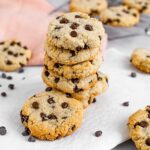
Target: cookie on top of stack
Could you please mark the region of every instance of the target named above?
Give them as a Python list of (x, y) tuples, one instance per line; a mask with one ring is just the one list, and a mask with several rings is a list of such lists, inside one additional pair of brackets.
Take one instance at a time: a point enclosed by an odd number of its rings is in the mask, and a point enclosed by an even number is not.
[(104, 92), (108, 85), (107, 80), (107, 76), (98, 71), (101, 64), (103, 60), (102, 57), (102, 49), (101, 51), (102, 40), (105, 34), (105, 32), (101, 22), (94, 18), (90, 18), (87, 14), (76, 12), (68, 13), (61, 15), (55, 19), (49, 24), (48, 31), (45, 44), (45, 50), (44, 67), (42, 75), (43, 80), (46, 84), (48, 86), (61, 91), (67, 96), (72, 97), (82, 102), (84, 109), (91, 103), (92, 103), (96, 96)]

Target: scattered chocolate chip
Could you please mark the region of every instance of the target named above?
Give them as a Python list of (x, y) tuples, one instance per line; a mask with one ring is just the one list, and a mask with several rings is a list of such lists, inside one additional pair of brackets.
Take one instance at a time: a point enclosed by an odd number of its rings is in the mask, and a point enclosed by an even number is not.
[(56, 103), (55, 102), (54, 100), (53, 97), (50, 97), (51, 98), (48, 98), (47, 102), (50, 104)]
[(75, 130), (76, 126), (74, 124), (71, 129), (73, 132)]
[(71, 98), (72, 98), (72, 95), (70, 93), (66, 93), (66, 97)]
[(1, 85), (0, 85), (1, 88), (3, 86)]
[(25, 50), (28, 49), (27, 46), (23, 46), (23, 47)]
[(72, 37), (77, 37), (77, 32), (75, 31), (71, 31), (70, 34)]
[(58, 78), (60, 77), (56, 77), (54, 81), (56, 82), (54, 83), (58, 83), (60, 79)]
[(5, 135), (7, 132), (6, 128), (3, 126), (1, 126), (0, 129), (0, 135)]
[(30, 130), (27, 128), (25, 128), (25, 129), (22, 133), (23, 136), (27, 136), (30, 135)]
[(18, 71), (18, 73), (23, 73), (24, 71), (23, 67), (22, 69), (21, 67)]
[(57, 118), (54, 114), (50, 114), (49, 116), (48, 114), (48, 119), (52, 120), (56, 120)]
[(0, 41), (0, 45), (2, 45), (6, 42), (3, 41), (1, 43)]
[(88, 24), (86, 26), (85, 24), (85, 29), (89, 31), (93, 31), (93, 26)]
[(75, 51), (70, 51), (70, 52), (72, 56), (72, 57), (76, 55)]
[(13, 64), (12, 61), (8, 60), (5, 62), (7, 65), (12, 65)]
[(7, 95), (7, 93), (6, 92), (2, 92), (1, 95), (2, 97), (6, 97)]
[(28, 138), (29, 143), (30, 142), (35, 142), (36, 141), (35, 137), (31, 136)]
[(16, 44), (15, 41), (13, 41), (9, 44), (12, 46)]
[(96, 103), (96, 98), (94, 98), (92, 103)]
[(78, 78), (74, 78), (70, 80), (74, 83), (79, 83), (80, 81), (80, 79)]
[(122, 102), (122, 106), (127, 106), (125, 107), (129, 106), (129, 102), (128, 101), (123, 103)]
[(12, 80), (12, 76), (7, 76), (7, 78), (6, 76), (7, 80)]
[(150, 146), (150, 138), (147, 138), (145, 142), (146, 144), (146, 145)]
[(61, 24), (65, 24), (69, 23), (69, 20), (65, 18), (62, 18), (60, 21)]
[(19, 53), (20, 56), (23, 56), (25, 54), (23, 53)]
[(77, 92), (75, 93), (83, 91), (83, 89), (78, 88), (77, 84), (74, 88), (74, 92)]
[(70, 105), (66, 102), (63, 102), (61, 105), (62, 108), (64, 109), (68, 107)]
[(145, 56), (148, 58), (150, 58), (150, 55)]
[(24, 67), (24, 63), (23, 65), (21, 62), (19, 63), (21, 67)]
[(13, 55), (13, 52), (11, 51), (7, 51), (8, 55)]
[(42, 121), (46, 121), (47, 119), (47, 118), (46, 114), (42, 112), (41, 114), (40, 112), (40, 115), (42, 119)]
[(82, 47), (78, 46), (76, 48), (77, 52), (78, 51), (82, 50)]
[(79, 15), (75, 15), (75, 18), (83, 18)]
[(102, 131), (96, 131), (95, 134), (96, 137), (100, 137), (102, 135)]
[(50, 87), (48, 87), (44, 90), (47, 91), (52, 91), (52, 88)]
[(14, 84), (9, 84), (8, 87), (9, 89), (13, 90), (14, 88)]
[(15, 57), (18, 57), (18, 53), (16, 53), (12, 55)]
[(70, 27), (70, 28), (74, 30), (78, 28), (77, 27), (80, 25), (78, 23), (74, 22), (73, 22)]
[(1, 77), (5, 79), (7, 77), (5, 73), (2, 73)]
[(22, 114), (22, 110), (20, 113), (21, 118), (21, 122), (24, 123), (24, 122), (28, 122), (29, 117), (25, 115)]
[(37, 109), (39, 109), (39, 103), (35, 101), (35, 102), (32, 103), (32, 108)]
[(133, 72), (129, 75), (134, 78), (137, 76), (135, 72)]
[(44, 73), (47, 78), (50, 74), (47, 70), (44, 72)]

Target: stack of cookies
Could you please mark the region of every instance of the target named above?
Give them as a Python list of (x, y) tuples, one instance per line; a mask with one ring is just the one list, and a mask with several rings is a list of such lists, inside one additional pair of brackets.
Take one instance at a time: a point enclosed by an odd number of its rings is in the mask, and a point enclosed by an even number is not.
[(107, 76), (98, 71), (101, 64), (103, 60), (102, 53), (101, 49), (100, 49), (105, 32), (101, 22), (94, 18), (90, 18), (87, 14), (74, 12), (72, 13), (68, 13), (58, 17), (49, 24), (47, 36), (45, 44), (45, 50), (44, 67), (42, 75), (43, 80), (47, 86), (58, 90), (64, 93), (67, 97), (71, 97), (76, 99), (82, 102), (84, 108), (94, 101), (96, 96), (104, 92), (108, 86), (107, 81)]

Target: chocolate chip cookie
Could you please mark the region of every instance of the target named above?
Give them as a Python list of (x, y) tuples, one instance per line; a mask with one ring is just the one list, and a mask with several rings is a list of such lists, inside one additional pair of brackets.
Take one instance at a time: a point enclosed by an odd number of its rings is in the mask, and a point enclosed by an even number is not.
[(29, 131), (31, 135), (38, 138), (42, 140), (54, 140), (71, 134), (77, 129), (80, 127), (83, 117), (83, 108), (82, 103), (72, 98), (67, 97), (65, 94), (60, 92), (56, 90), (52, 90), (47, 92), (42, 92), (33, 96), (26, 101), (22, 108), (21, 113), (20, 111), (21, 119), (21, 120), (24, 125)]
[(105, 9), (106, 9), (108, 4), (107, 1), (108, 0), (71, 0), (70, 3), (69, 8), (70, 6), (70, 11), (73, 12), (81, 12), (89, 14), (91, 16), (96, 16), (100, 14), (100, 12), (101, 12)]
[(105, 24), (115, 26), (126, 27), (130, 27), (135, 25), (140, 22), (140, 17), (139, 13), (136, 9), (132, 8), (131, 7), (130, 9), (126, 6), (119, 5), (121, 6), (117, 6), (111, 7), (103, 11), (100, 15), (100, 20)]
[(97, 74), (94, 74), (85, 78), (80, 79), (78, 78), (67, 79), (61, 76), (57, 75), (52, 72), (51, 73), (48, 69), (47, 71), (47, 66), (45, 66), (43, 70), (42, 76), (43, 80), (45, 83), (47, 85), (53, 88), (60, 90), (64, 92), (71, 93), (78, 93), (78, 92), (86, 90), (90, 88), (96, 83), (98, 79), (97, 78)]
[(20, 42), (12, 41), (7, 41), (3, 42), (0, 42), (0, 70), (5, 71), (14, 71), (22, 67), (27, 64), (27, 63), (31, 57), (31, 52), (26, 46), (22, 46)]
[(131, 59), (132, 60), (130, 60), (133, 65), (140, 70), (147, 73), (150, 73), (150, 50), (146, 49), (138, 48), (140, 49), (135, 49), (132, 54)]
[(135, 8), (136, 9), (141, 13), (147, 14), (150, 13), (150, 0), (123, 0), (123, 3), (128, 6), (132, 8)]
[(101, 44), (102, 37), (104, 36), (105, 32), (103, 26), (101, 22), (94, 18), (91, 18), (86, 14), (78, 12), (79, 13), (75, 12), (71, 13), (67, 13), (62, 15), (51, 21), (51, 23), (49, 24), (47, 36), (47, 42), (50, 44), (55, 46), (59, 48), (77, 51), (79, 51), (83, 49), (90, 49), (99, 48)]
[(48, 70), (50, 70), (52, 72), (64, 77), (68, 79), (77, 78), (84, 78), (91, 75), (96, 73), (98, 69), (102, 62), (102, 55), (100, 51), (99, 53), (94, 60), (88, 61), (83, 62), (75, 65), (65, 65), (53, 62), (51, 58), (50, 57), (49, 58), (47, 54), (45, 55), (44, 64), (48, 66)]
[(132, 115), (129, 119), (129, 124), (128, 122), (129, 130), (129, 134), (131, 138), (134, 142), (138, 150), (150, 150), (150, 106), (148, 106), (144, 109), (139, 110)]
[(90, 50), (89, 49), (87, 50), (71, 51), (63, 49), (58, 48), (54, 46), (48, 45), (46, 41), (45, 46), (45, 50), (48, 56), (51, 57), (54, 62), (67, 65), (72, 65), (82, 62), (90, 60), (93, 60), (96, 56), (100, 50), (100, 48), (97, 48)]

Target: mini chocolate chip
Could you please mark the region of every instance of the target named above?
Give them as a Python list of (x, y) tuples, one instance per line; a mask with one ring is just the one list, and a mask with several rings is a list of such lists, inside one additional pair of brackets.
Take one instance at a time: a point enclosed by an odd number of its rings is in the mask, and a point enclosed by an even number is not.
[(19, 53), (20, 56), (23, 56), (25, 54), (23, 53)]
[(14, 84), (9, 84), (8, 87), (9, 89), (13, 90), (14, 88)]
[(54, 81), (56, 82), (54, 83), (58, 83), (60, 79), (57, 77), (56, 77)]
[(88, 102), (88, 104), (91, 104), (91, 99), (89, 99)]
[(12, 80), (13, 79), (12, 76), (7, 76), (7, 78), (6, 76), (7, 80)]
[(1, 95), (2, 97), (6, 97), (7, 95), (7, 93), (6, 92), (2, 92)]
[(132, 72), (130, 76), (134, 78), (136, 77), (136, 73), (134, 72)]
[(47, 91), (52, 91), (52, 88), (50, 87), (48, 87), (44, 90)]
[(102, 135), (102, 131), (98, 130), (100, 131), (96, 131), (95, 134), (96, 137), (100, 137)]
[(133, 16), (136, 17), (137, 17), (137, 14), (136, 13), (132, 13)]
[(61, 118), (63, 119), (67, 119), (67, 117), (65, 116), (63, 117)]
[(29, 136), (28, 141), (31, 142), (35, 142), (36, 141), (35, 137), (31, 136)]
[(89, 31), (93, 31), (93, 26), (88, 24), (86, 26), (85, 24), (85, 29)]
[(9, 44), (12, 46), (14, 46), (16, 44), (15, 41), (13, 41)]
[(62, 18), (60, 21), (61, 24), (65, 24), (69, 23), (69, 20), (65, 18)]
[(150, 138), (147, 138), (145, 142), (146, 144), (146, 145), (150, 146)]
[(74, 88), (74, 92), (77, 92), (75, 93), (83, 91), (83, 89), (78, 88), (77, 84)]
[(18, 57), (18, 53), (16, 53), (12, 55), (15, 57)]
[(45, 69), (48, 70), (48, 66), (46, 65), (44, 65)]
[(28, 122), (29, 117), (25, 115), (22, 114), (22, 110), (20, 113), (21, 118), (21, 122), (24, 123), (24, 122)]
[(5, 73), (2, 73), (1, 77), (5, 79), (7, 77)]
[(71, 98), (72, 98), (72, 95), (70, 93), (66, 93), (66, 97)]
[(89, 47), (86, 43), (84, 46), (84, 49), (89, 49)]
[(35, 102), (32, 103), (32, 108), (37, 109), (39, 109), (39, 103), (35, 101)]
[(23, 47), (25, 50), (28, 49), (27, 46), (23, 46)]
[(0, 45), (2, 45), (6, 42), (3, 41), (1, 43), (0, 41)]
[(129, 11), (124, 9), (125, 10), (122, 10), (124, 13), (129, 14)]
[(127, 106), (125, 107), (129, 106), (129, 102), (128, 101), (123, 103), (122, 102), (122, 106)]
[(21, 46), (21, 42), (17, 42), (15, 43), (19, 46)]
[(150, 58), (150, 55), (145, 56), (148, 58)]
[(8, 55), (13, 55), (13, 52), (11, 51), (7, 51)]
[(79, 15), (75, 15), (75, 18), (83, 18)]
[(75, 31), (71, 31), (70, 34), (72, 37), (77, 37), (77, 32)]
[(25, 129), (22, 133), (23, 136), (27, 136), (30, 135), (30, 130), (27, 128), (25, 128)]
[(44, 72), (45, 76), (47, 76), (47, 78), (50, 74), (47, 70)]
[(20, 62), (21, 63), (19, 63), (21, 67), (24, 67), (24, 64)]
[(42, 119), (42, 121), (46, 121), (47, 119), (47, 118), (46, 114), (42, 112), (41, 114), (40, 112), (40, 115)]
[(76, 55), (75, 51), (70, 51), (70, 52), (72, 56), (72, 57)]
[(22, 69), (21, 67), (18, 71), (18, 73), (23, 73), (24, 71), (23, 67)]
[(0, 129), (0, 135), (5, 135), (7, 132), (6, 128), (3, 126), (1, 126)]
[(66, 102), (63, 102), (61, 105), (62, 108), (64, 109), (68, 107), (70, 105)]
[(144, 128), (148, 127), (148, 123), (146, 121), (142, 121), (137, 124), (138, 125)]
[(82, 47), (78, 46), (76, 48), (77, 52), (78, 51), (82, 50)]
[(3, 51), (4, 52), (8, 50), (8, 48), (4, 48)]
[(58, 68), (62, 66), (61, 64), (57, 63), (55, 63), (54, 66), (56, 68)]
[(58, 19), (62, 16), (58, 16), (58, 17), (55, 18)]
[(7, 65), (12, 65), (13, 64), (12, 61), (8, 60), (6, 62)]
[(70, 80), (74, 83), (79, 83), (80, 81), (80, 79), (78, 78), (74, 78)]
[(118, 13), (115, 15), (120, 16), (122, 15)]
[(77, 27), (80, 25), (78, 23), (74, 22), (73, 22), (70, 27), (70, 28), (74, 30), (78, 28)]
[(75, 130), (76, 126), (77, 125), (73, 125), (71, 129), (73, 132)]
[(52, 120), (56, 120), (57, 118), (54, 114), (50, 114), (49, 116), (48, 114), (48, 119)]
[(51, 98), (48, 98), (47, 102), (50, 104), (56, 103), (55, 102), (54, 100), (53, 97), (50, 97)]
[(150, 120), (150, 114), (149, 112), (148, 117)]
[(96, 103), (96, 98), (94, 98), (92, 103)]

